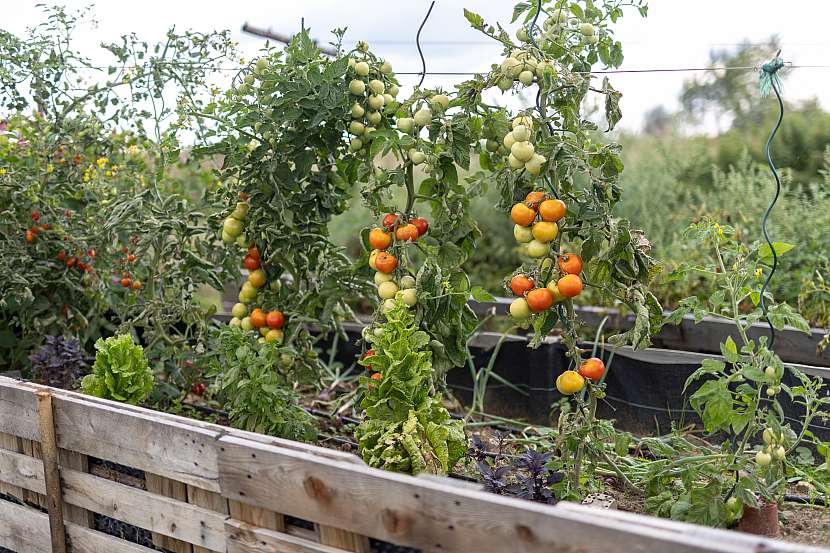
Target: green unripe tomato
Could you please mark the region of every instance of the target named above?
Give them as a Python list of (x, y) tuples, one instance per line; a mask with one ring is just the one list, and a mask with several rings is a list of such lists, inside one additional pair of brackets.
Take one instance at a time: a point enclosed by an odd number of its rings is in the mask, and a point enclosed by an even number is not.
[(778, 392), (777, 387), (772, 386), (768, 386), (766, 390), (766, 395), (769, 397), (774, 397), (777, 393)]
[(782, 461), (785, 459), (786, 455), (786, 449), (782, 446), (779, 445), (779, 446), (774, 450), (773, 455), (777, 461)]
[(350, 142), (350, 146), (349, 147), (350, 151), (355, 152), (359, 150), (363, 147), (363, 142), (361, 139), (357, 138), (353, 138)]
[(515, 223), (513, 231), (514, 237), (518, 243), (530, 243), (533, 239), (532, 231), (530, 227), (524, 227)]
[(397, 85), (393, 84), (391, 85), (390, 85), (387, 91), (391, 96), (395, 97), (397, 96), (399, 92), (399, 88)]
[(513, 169), (520, 169), (524, 167), (524, 162), (515, 157), (511, 152), (508, 157), (508, 162), (509, 166)]
[(278, 279), (274, 279), (276, 280), (271, 281), (269, 285), (269, 288), (274, 291), (277, 291), (281, 289), (282, 285), (281, 281)]
[(382, 74), (391, 74), (393, 70), (391, 63), (387, 61), (384, 61), (381, 65), (379, 69)]
[(352, 121), (349, 125), (349, 132), (354, 135), (359, 136), (363, 134), (366, 127), (361, 123), (357, 121)]
[(771, 429), (767, 428), (763, 431), (762, 437), (764, 443), (768, 445), (772, 443), (774, 440), (774, 435)]
[(533, 157), (529, 161), (525, 162), (525, 170), (532, 175), (538, 176), (541, 172), (542, 165), (546, 162), (546, 158), (539, 154), (534, 153)]
[(395, 283), (391, 281), (387, 281), (379, 284), (377, 288), (379, 297), (384, 300), (386, 300), (394, 298), (399, 289)]
[(240, 326), (243, 330), (248, 331), (255, 329), (249, 317), (245, 317), (240, 321)]
[[(531, 138), (531, 133), (529, 128), (523, 125), (518, 125), (509, 133), (516, 142), (526, 142)], [(511, 145), (507, 147), (512, 147), (512, 143)]]
[(499, 143), (495, 140), (491, 139), (487, 139), (485, 143), (485, 149), (489, 152), (493, 153), (499, 150)]
[(592, 36), (587, 36), (583, 37), (583, 42), (588, 45), (592, 45), (597, 44), (599, 40), (598, 36), (594, 35), (590, 35)]
[(377, 125), (381, 123), (382, 117), (381, 113), (377, 111), (373, 111), (368, 113), (367, 118), (368, 122), (372, 125)]
[(385, 282), (389, 282), (393, 281), (392, 275), (377, 271), (374, 276), (374, 283), (378, 286)]
[(375, 94), (379, 95), (385, 93), (385, 84), (381, 81), (376, 79), (372, 79), (369, 83), (369, 89)]
[(523, 125), (529, 129), (533, 129), (533, 121), (531, 117), (524, 115), (518, 117), (513, 120), (511, 124), (511, 128), (514, 129), (520, 125)]
[(383, 301), (382, 308), (381, 308), (383, 313), (386, 313), (390, 311), (395, 308), (395, 301), (392, 299), (387, 299)]
[(415, 288), (416, 284), (416, 279), (409, 275), (404, 275), (400, 281), (400, 285), (401, 289), (410, 289)]
[(521, 62), (516, 58), (511, 56), (505, 59), (502, 63), (500, 67), (503, 74), (508, 75), (512, 75), (515, 68), (521, 66)]
[(234, 239), (242, 233), (243, 229), (243, 223), (239, 220), (233, 217), (228, 217), (224, 220), (223, 227), (223, 232), (233, 237)]
[(533, 156), (535, 152), (533, 145), (526, 141), (522, 142), (516, 141), (510, 148), (512, 155), (517, 159), (523, 163), (529, 161)]
[(516, 34), (516, 38), (520, 41), (523, 42), (527, 42), (529, 41), (529, 37), (527, 29), (525, 27), (521, 27), (517, 30)]
[(367, 102), (368, 106), (371, 110), (379, 110), (383, 108), (385, 102), (382, 95), (370, 95)]
[(366, 76), (370, 73), (370, 68), (367, 62), (362, 61), (356, 63), (354, 67), (355, 72), (360, 76)]
[(589, 23), (582, 23), (579, 27), (579, 31), (583, 36), (588, 37), (595, 35), (595, 29), (593, 25)]
[(422, 108), (414, 114), (414, 123), (419, 126), (423, 127), (431, 123), (432, 117), (432, 112), (426, 108)]
[(768, 466), (771, 462), (772, 458), (770, 454), (763, 451), (759, 451), (756, 453), (755, 460), (756, 464), (762, 467)]
[(397, 119), (396, 123), (397, 129), (404, 133), (409, 133), (412, 131), (414, 124), (414, 119), (407, 117), (403, 117)]
[(510, 315), (514, 318), (518, 320), (522, 320), (526, 319), (530, 316), (531, 312), (526, 300), (523, 298), (516, 298), (510, 305), (509, 309)]
[(394, 97), (389, 93), (385, 93), (382, 95), (384, 99), (384, 105), (387, 106), (391, 106), (395, 101)]
[(248, 312), (247, 306), (242, 303), (236, 303), (232, 308), (231, 313), (234, 317), (240, 319), (246, 316)]
[(422, 152), (419, 151), (413, 148), (409, 150), (409, 156), (414, 165), (419, 165), (426, 160), (426, 155)]
[(237, 203), (235, 208), (229, 217), (242, 221), (245, 219), (249, 210), (249, 204), (242, 202)]
[(510, 150), (516, 141), (515, 137), (511, 131), (506, 134), (502, 141), (504, 146), (509, 150)]
[(369, 46), (367, 42), (363, 41), (358, 41), (356, 47), (359, 51), (364, 53), (368, 52), (369, 48)]
[(365, 109), (360, 105), (356, 101), (352, 107), (350, 113), (352, 118), (357, 119), (363, 117), (365, 113)]
[(540, 258), (545, 256), (549, 254), (550, 250), (550, 244), (533, 239), (527, 245), (527, 254), (531, 257), (536, 258)]
[(533, 83), (534, 77), (534, 73), (529, 70), (524, 70), (519, 74), (518, 78), (520, 82), (526, 86), (528, 86)]
[(776, 377), (776, 372), (775, 368), (771, 366), (767, 366), (764, 371), (766, 376), (771, 379)]
[(233, 236), (224, 231), (222, 231), (222, 233), (221, 237), (224, 243), (233, 243), (236, 239), (237, 238)]
[(442, 94), (436, 94), (430, 99), (430, 103), (433, 108), (436, 108), (442, 111), (448, 109), (450, 101), (446, 95)]
[(258, 59), (255, 65), (255, 71), (257, 74), (261, 74), (263, 72), (268, 68), (269, 64), (268, 60), (265, 58), (261, 58), (259, 59)]
[(404, 302), (408, 307), (414, 307), (417, 303), (417, 291), (413, 288), (406, 288), (408, 289), (401, 290), (397, 292), (396, 296)]
[(366, 87), (365, 83), (360, 80), (355, 79), (349, 82), (349, 90), (351, 94), (356, 95), (362, 95), (365, 93)]
[(502, 77), (497, 84), (498, 88), (503, 91), (506, 91), (511, 89), (513, 85), (513, 79), (506, 77)]

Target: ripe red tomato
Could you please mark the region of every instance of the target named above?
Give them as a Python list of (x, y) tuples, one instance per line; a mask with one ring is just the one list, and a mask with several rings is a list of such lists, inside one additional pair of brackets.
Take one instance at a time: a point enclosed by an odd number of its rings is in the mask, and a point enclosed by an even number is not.
[(127, 277), (123, 277), (120, 282), (122, 286), (126, 288), (131, 286), (132, 282), (133, 281), (129, 278)]
[(590, 358), (582, 363), (579, 368), (579, 374), (585, 378), (595, 382), (599, 381), (605, 372), (605, 366), (603, 361), (598, 358)]
[(196, 395), (201, 396), (203, 395), (206, 390), (206, 386), (202, 383), (194, 383), (191, 388), (191, 392)]
[(424, 218), (420, 217), (416, 217), (409, 222), (417, 228), (419, 237), (425, 235), (429, 229), (429, 225), (428, 221)]
[(40, 220), (41, 216), (41, 212), (37, 210), (32, 210), (31, 215), (32, 220), (36, 222)]
[(95, 249), (89, 249), (87, 253), (87, 254), (91, 259), (95, 259), (96, 255), (96, 253)]
[(266, 315), (264, 311), (260, 308), (255, 308), (250, 315), (250, 321), (252, 325), (256, 328), (260, 328), (266, 325)]
[(583, 287), (583, 283), (580, 277), (574, 274), (568, 274), (559, 279), (557, 283), (557, 287), (563, 296), (570, 298), (577, 296), (582, 292)]
[(131, 254), (130, 253), (127, 257), (127, 261), (128, 263), (132, 263), (135, 261), (136, 257), (135, 255)]
[(418, 238), (419, 234), (417, 227), (414, 224), (411, 223), (398, 227), (395, 234), (397, 239), (403, 241), (414, 241)]
[(26, 242), (30, 243), (34, 241), (35, 235), (35, 233), (31, 230), (26, 230), (25, 234), (25, 238)]
[(60, 250), (56, 256), (58, 260), (62, 262), (64, 261), (66, 257), (66, 253), (65, 250)]
[(387, 252), (380, 252), (375, 259), (375, 265), (380, 272), (388, 274), (394, 271), (398, 264), (398, 262), (395, 256)]
[(71, 268), (72, 267), (75, 265), (76, 261), (77, 261), (75, 257), (71, 257), (66, 260), (66, 266)]
[(244, 265), (247, 269), (252, 271), (260, 268), (260, 260), (255, 258), (248, 254), (243, 261)]
[(379, 228), (373, 228), (370, 232), (368, 238), (369, 243), (372, 249), (384, 250), (392, 244), (392, 236), (387, 232)]
[(538, 209), (539, 205), (545, 200), (546, 196), (545, 192), (539, 191), (533, 191), (528, 193), (525, 199), (525, 203), (534, 209)]
[(248, 251), (248, 255), (253, 258), (260, 261), (261, 257), (260, 252), (256, 246), (251, 246)]
[(540, 312), (549, 309), (553, 304), (554, 300), (554, 296), (551, 290), (547, 288), (540, 288), (529, 291), (527, 295), (527, 302), (532, 312)]
[(383, 217), (382, 224), (386, 229), (391, 230), (393, 229), (398, 219), (398, 215), (393, 213), (388, 213)]
[(122, 247), (122, 253), (128, 254), (127, 253), (129, 252), (129, 248), (125, 245), (123, 246)]
[(583, 264), (581, 259), (577, 254), (567, 253), (560, 256), (559, 261), (559, 266), (562, 272), (566, 274), (572, 274), (577, 275), (582, 272)]
[[(363, 354), (362, 359), (367, 359), (375, 355), (375, 351), (373, 349), (369, 349)], [(366, 370), (372, 370), (372, 365), (370, 364), (365, 364)]]
[(513, 293), (517, 296), (524, 296), (525, 293), (533, 289), (534, 285), (534, 280), (522, 274), (513, 276), (510, 282), (510, 287)]
[(266, 318), (266, 323), (269, 328), (274, 329), (280, 329), (284, 326), (285, 320), (284, 314), (280, 311), (274, 310), (267, 313)]
[(84, 271), (87, 269), (87, 265), (83, 262), (80, 260), (79, 259), (76, 263), (76, 266), (78, 270)]

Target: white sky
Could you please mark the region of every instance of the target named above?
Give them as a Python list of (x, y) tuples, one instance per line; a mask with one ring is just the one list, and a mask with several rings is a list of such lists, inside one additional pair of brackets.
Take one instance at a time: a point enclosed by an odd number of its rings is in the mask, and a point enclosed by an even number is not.
[[(230, 28), (248, 60), (262, 44), (262, 40), (241, 33), (243, 22), (285, 33), (296, 32), (303, 16), (314, 37), (327, 43), (332, 27), (348, 27), (347, 41), (368, 40), (374, 52), (390, 60), (397, 71), (420, 71), (420, 62), (414, 42), (416, 31), (429, 5), (429, 0), (412, 0), (393, 2), (354, 0), (345, 1), (329, 0), (227, 0), (177, 1), (143, 0), (135, 2), (99, 0), (93, 9), (100, 26), (79, 36), (78, 45), (94, 58), (95, 44), (131, 32), (148, 41), (160, 40), (171, 25), (203, 31)], [(830, 17), (830, 2), (823, 0), (790, 0), (786, 2), (763, 0), (651, 0), (649, 17), (644, 20), (632, 10), (617, 26), (617, 38), (622, 41), (626, 57), (623, 69), (697, 67), (706, 63), (710, 49), (733, 46), (745, 39), (759, 43), (775, 33), (782, 38), (784, 59), (798, 65), (830, 65), (830, 38), (826, 33), (826, 22)], [(488, 21), (508, 25), (514, 2), (502, 0), (438, 0), (422, 35), (428, 71), (482, 71), (499, 58), (500, 47), (470, 28), (461, 11), (464, 6), (482, 15)], [(612, 85), (623, 93), (623, 128), (639, 129), (645, 111), (660, 104), (674, 110), (681, 84), (690, 74), (661, 73), (657, 74), (620, 74), (611, 76)], [(826, 108), (830, 102), (830, 69), (796, 69), (785, 80), (784, 95), (791, 100), (817, 97)], [(5, 5), (0, 27), (17, 34), (42, 18), (34, 0), (16, 0), (12, 9)], [(464, 77), (427, 76), (425, 86), (450, 86)], [(73, 9), (89, 5), (89, 1), (69, 0), (57, 2)], [(403, 85), (417, 84), (418, 76), (399, 76)]]

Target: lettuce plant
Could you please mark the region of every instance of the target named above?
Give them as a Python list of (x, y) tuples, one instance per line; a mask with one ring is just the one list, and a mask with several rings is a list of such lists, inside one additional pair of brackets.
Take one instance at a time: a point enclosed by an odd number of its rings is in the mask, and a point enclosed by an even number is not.
[(366, 416), (355, 432), (361, 456), (370, 466), (401, 472), (446, 474), (466, 451), (467, 443), (462, 421), (452, 420), (447, 410), (443, 407), (440, 394), (434, 394), (432, 362), (432, 352), (429, 348), (430, 336), (415, 325), (414, 316), (402, 301), (397, 301), (395, 307), (386, 313), (387, 321), (365, 337), (374, 350), (374, 355), (364, 358), (360, 363), (381, 376), (360, 377), (365, 390), (361, 403)]
[(152, 389), (154, 380), (153, 374), (144, 355), (143, 347), (135, 344), (131, 335), (124, 334), (96, 340), (95, 347), (97, 351), (92, 373), (82, 378), (81, 387), (83, 392), (90, 395), (135, 404), (139, 404), (145, 400)]

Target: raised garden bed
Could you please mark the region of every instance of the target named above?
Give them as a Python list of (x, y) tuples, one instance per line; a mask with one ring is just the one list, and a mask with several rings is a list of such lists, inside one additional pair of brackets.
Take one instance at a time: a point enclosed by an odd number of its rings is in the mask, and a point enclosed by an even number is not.
[[(0, 430), (4, 435), (0, 464), (3, 497), (0, 501), (0, 546), (22, 553), (51, 552), (48, 514), (28, 505), (40, 501), (46, 492), (43, 463), (38, 457), (40, 436), (36, 391), (49, 391), (57, 446), (62, 450), (61, 479), (67, 538), (75, 552), (147, 553), (152, 549), (96, 530), (90, 515), (105, 516), (154, 533), (154, 542), (174, 551), (214, 551), (234, 553), (293, 551), (329, 553), (370, 550), (370, 538), (426, 551), (608, 551), (619, 550), (691, 552), (821, 551), (813, 548), (616, 511), (609, 511), (566, 503), (548, 506), (485, 493), (468, 485), (444, 478), (418, 478), (371, 469), (351, 454), (250, 433), (0, 377)], [(123, 471), (89, 471), (89, 456), (144, 472), (145, 489), (114, 477)]]

